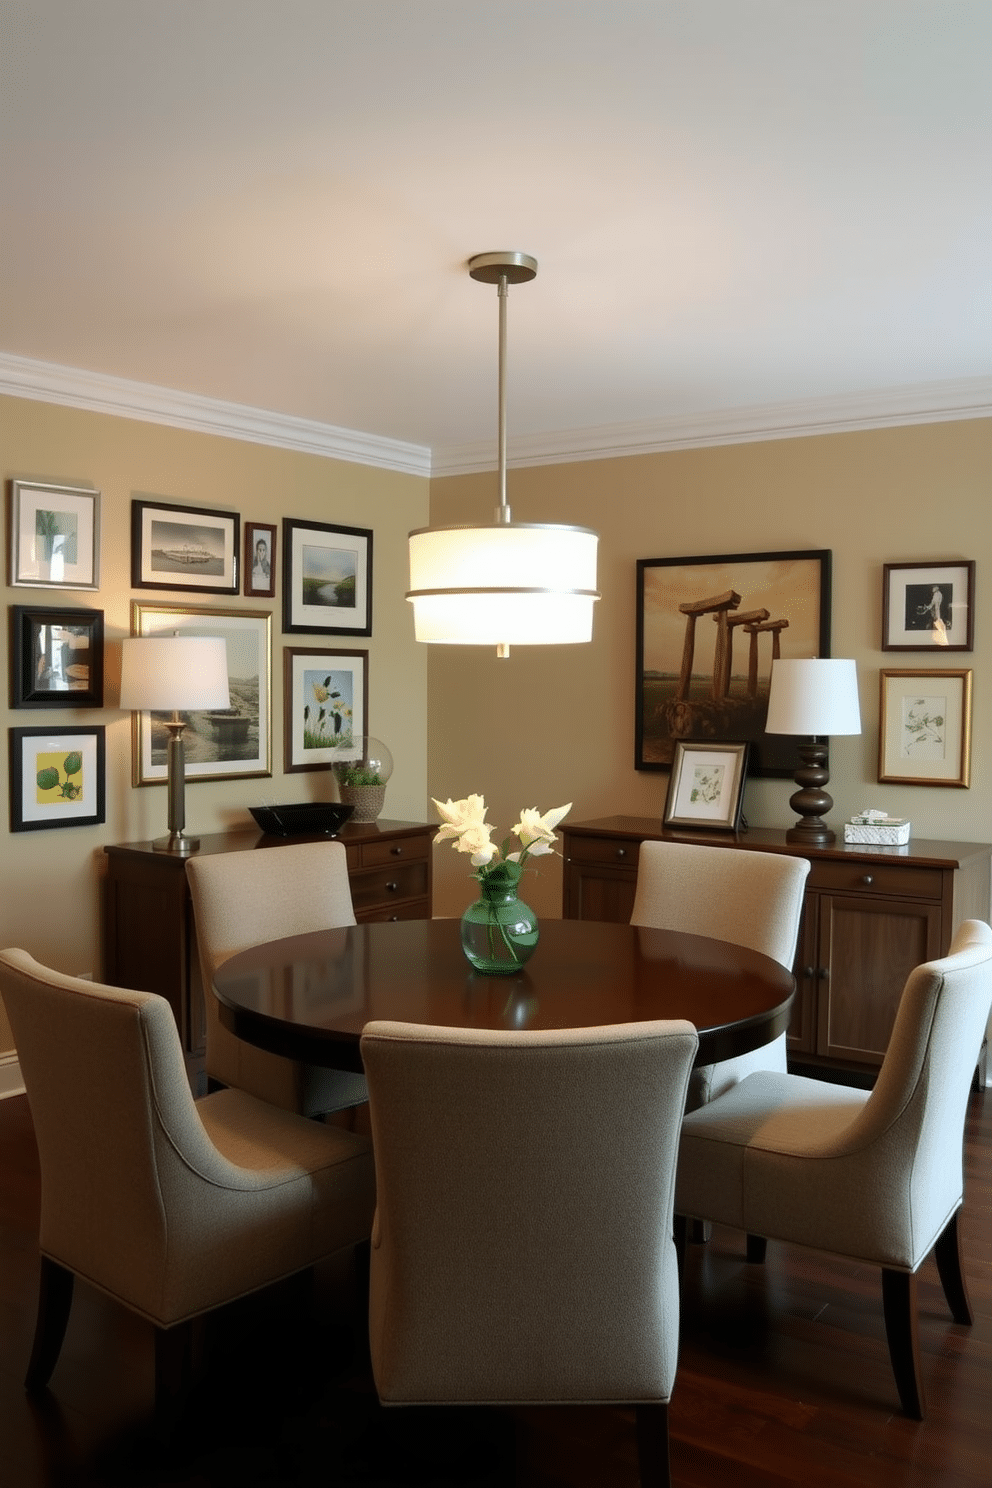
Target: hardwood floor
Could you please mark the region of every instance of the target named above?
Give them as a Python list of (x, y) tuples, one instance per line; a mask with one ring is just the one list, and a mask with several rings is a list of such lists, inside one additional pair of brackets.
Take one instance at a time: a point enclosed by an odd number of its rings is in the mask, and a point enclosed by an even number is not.
[[(33, 1403), (21, 1387), (35, 1322), (39, 1172), (27, 1103), (23, 1097), (0, 1102), (0, 1483), (9, 1488), (295, 1488), (299, 1485), (451, 1485), (455, 1488), (496, 1488), (515, 1480), (527, 1488), (624, 1488), (637, 1483), (633, 1411), (606, 1408), (499, 1411), (379, 1411), (367, 1366), (362, 1313), (348, 1257), (320, 1267), (311, 1291), (292, 1283), (216, 1315), (204, 1330), (202, 1370), (182, 1444), (163, 1454), (150, 1432), (153, 1340), (148, 1326), (81, 1283), (51, 1391)], [(678, 1488), (745, 1488), (802, 1483), (807, 1488), (946, 1488), (986, 1488), (992, 1480), (992, 1094), (972, 1096), (966, 1144), (968, 1194), (963, 1221), (964, 1250), (975, 1319), (970, 1330), (950, 1322), (932, 1260), (923, 1268), (921, 1289), (922, 1346), (929, 1419), (920, 1425), (900, 1416), (885, 1343), (879, 1275), (871, 1270), (772, 1242), (765, 1267), (746, 1266), (743, 1235), (717, 1229), (708, 1245), (690, 1247), (686, 1265), (681, 1362), (671, 1413), (673, 1479)]]

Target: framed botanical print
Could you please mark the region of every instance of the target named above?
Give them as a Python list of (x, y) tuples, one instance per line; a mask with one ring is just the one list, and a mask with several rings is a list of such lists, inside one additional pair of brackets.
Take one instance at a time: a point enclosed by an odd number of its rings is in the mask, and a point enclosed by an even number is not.
[(77, 591), (99, 589), (100, 492), (90, 488), (15, 480), (11, 482), (10, 511), (10, 584), (15, 587), (42, 587)]
[(283, 630), (287, 633), (307, 633), (372, 635), (372, 558), (373, 534), (371, 530), (283, 518)]
[(131, 504), (131, 582), (133, 588), (162, 589), (237, 595), (240, 534), (240, 516), (235, 513), (168, 504), (148, 499), (134, 498)]
[(663, 821), (665, 827), (709, 828), (726, 831), (736, 831), (740, 822), (749, 746), (745, 744), (723, 745), (686, 744), (680, 741), (676, 744)]
[(968, 788), (970, 781), (972, 670), (881, 670), (878, 782), (960, 787)]
[(365, 734), (368, 708), (368, 651), (331, 651), (325, 648), (285, 648), (283, 669), (285, 714), (284, 733), (285, 769), (288, 773), (329, 767), (335, 750), (351, 745)]
[(104, 611), (91, 609), (15, 606), (11, 608), (12, 680), (12, 705), (16, 708), (82, 708), (103, 706), (103, 649)]
[(772, 663), (779, 657), (829, 657), (831, 553), (826, 549), (712, 556), (644, 559), (637, 562), (635, 769), (656, 770), (671, 768), (677, 742), (712, 745), (748, 743), (751, 775), (792, 777), (798, 740), (764, 732)]
[(10, 827), (14, 832), (99, 824), (105, 822), (105, 730), (103, 726), (90, 727), (14, 728), (10, 730)]
[[(178, 634), (226, 639), (230, 704), (229, 708), (182, 714), (187, 726), (184, 734), (186, 782), (271, 775), (271, 614), (258, 611), (133, 602), (130, 628), (135, 637)], [(132, 715), (132, 780), (135, 785), (166, 783), (168, 733), (165, 714), (143, 712)]]

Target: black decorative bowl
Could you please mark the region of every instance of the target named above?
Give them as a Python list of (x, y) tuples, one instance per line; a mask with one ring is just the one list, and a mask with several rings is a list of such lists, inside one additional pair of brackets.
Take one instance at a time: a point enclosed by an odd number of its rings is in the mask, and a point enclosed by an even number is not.
[(306, 802), (272, 806), (250, 807), (250, 813), (261, 830), (268, 834), (283, 836), (324, 834), (333, 837), (355, 810), (351, 804)]

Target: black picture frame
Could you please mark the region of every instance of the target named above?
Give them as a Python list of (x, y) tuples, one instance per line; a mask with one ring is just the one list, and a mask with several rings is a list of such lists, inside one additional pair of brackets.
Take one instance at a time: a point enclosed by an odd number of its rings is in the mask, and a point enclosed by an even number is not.
[(104, 611), (86, 608), (11, 606), (11, 704), (13, 708), (87, 708), (103, 706), (104, 649)]
[[(677, 742), (716, 744), (749, 743), (749, 775), (792, 778), (798, 740), (764, 733), (771, 662), (778, 656), (830, 656), (831, 551), (818, 549), (643, 559), (637, 560), (636, 605), (635, 769), (649, 771), (671, 769)], [(749, 642), (743, 674), (735, 672), (734, 630), (744, 624)]]
[(18, 727), (9, 729), (10, 785), (10, 832), (20, 832), (102, 824), (105, 820), (106, 782), (105, 727), (97, 726)]
[(286, 647), (283, 652), (284, 706), (284, 773), (329, 769), (336, 747), (357, 740), (360, 750), (362, 737), (368, 733), (368, 651), (321, 648)]
[(372, 635), (373, 530), (289, 518), (283, 518), (283, 632), (289, 634)]
[(274, 598), (276, 581), (277, 526), (273, 524), (244, 521), (243, 590), (245, 597)]
[(881, 649), (885, 651), (931, 651), (940, 656), (950, 652), (969, 652), (973, 650), (976, 564), (974, 560), (949, 560), (918, 563), (889, 563), (883, 565), (882, 638)]
[(239, 593), (240, 515), (234, 512), (171, 504), (151, 499), (133, 498), (131, 504), (131, 582), (133, 588), (232, 595)]

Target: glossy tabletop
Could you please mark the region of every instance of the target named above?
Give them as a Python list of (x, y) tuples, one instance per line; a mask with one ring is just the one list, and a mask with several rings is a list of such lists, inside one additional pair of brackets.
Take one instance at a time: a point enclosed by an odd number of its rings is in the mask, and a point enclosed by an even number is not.
[(213, 978), (222, 1020), (236, 1035), (257, 1046), (312, 1064), (360, 1071), (359, 1039), (366, 1023), (376, 1018), (443, 1026), (520, 1029), (574, 1028), (682, 1017), (697, 1026), (700, 1042), (697, 1064), (707, 1064), (741, 1054), (769, 1042), (787, 1029), (795, 983), (792, 974), (771, 958), (730, 944), (678, 932), (579, 920), (542, 920), (539, 946), (523, 971), (510, 977), (474, 973), (462, 954), (458, 918), (372, 923), (323, 931), (264, 944), (232, 956)]

